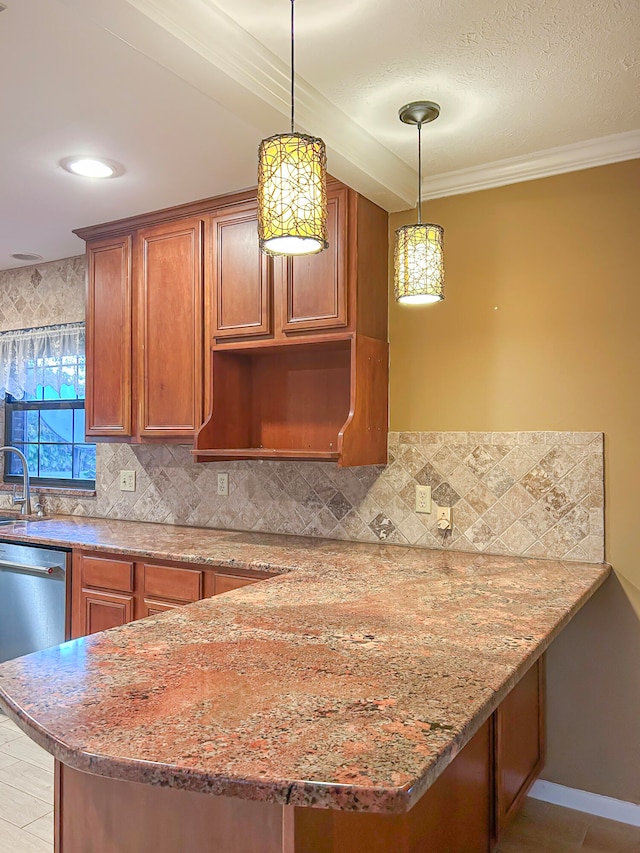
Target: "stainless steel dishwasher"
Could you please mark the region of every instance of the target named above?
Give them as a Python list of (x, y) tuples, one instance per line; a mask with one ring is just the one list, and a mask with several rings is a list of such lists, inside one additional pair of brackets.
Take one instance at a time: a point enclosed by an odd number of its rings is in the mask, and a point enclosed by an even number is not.
[(36, 546), (0, 542), (0, 662), (63, 643), (66, 638), (66, 576), (68, 552), (62, 550), (41, 548)]

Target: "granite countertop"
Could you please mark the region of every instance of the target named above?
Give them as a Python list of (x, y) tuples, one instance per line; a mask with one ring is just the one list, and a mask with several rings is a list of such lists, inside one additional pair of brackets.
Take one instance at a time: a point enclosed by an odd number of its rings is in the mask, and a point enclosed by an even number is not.
[(513, 686), (611, 572), (609, 565), (484, 555), (93, 519), (68, 518), (10, 525), (0, 530), (0, 538), (268, 571), (283, 574), (236, 591), (0, 665), (0, 705), (36, 741), (68, 766), (100, 775), (215, 794), (297, 805), (396, 813), (408, 810), (480, 727)]

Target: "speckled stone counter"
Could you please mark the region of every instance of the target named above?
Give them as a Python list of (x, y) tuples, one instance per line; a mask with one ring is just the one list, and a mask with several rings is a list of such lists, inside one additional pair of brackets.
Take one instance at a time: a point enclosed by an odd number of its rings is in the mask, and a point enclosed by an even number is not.
[(35, 741), (72, 768), (115, 778), (255, 800), (376, 812), (404, 812), (412, 806), (479, 728), (523, 674), (610, 573), (608, 565), (493, 556), (103, 520), (66, 518), (13, 524), (0, 530), (0, 538), (218, 565), (284, 572), (279, 576), (236, 591), (0, 665), (0, 704)]

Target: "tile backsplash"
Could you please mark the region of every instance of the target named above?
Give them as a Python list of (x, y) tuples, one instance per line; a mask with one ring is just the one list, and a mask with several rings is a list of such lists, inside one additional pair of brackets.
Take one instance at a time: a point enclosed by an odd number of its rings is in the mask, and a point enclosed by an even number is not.
[(0, 271), (0, 331), (3, 331), (85, 321), (85, 274), (86, 264), (84, 256), (71, 258), (8, 270)]
[[(597, 561), (604, 559), (603, 435), (599, 433), (545, 432), (414, 432), (389, 434), (389, 465), (346, 469), (324, 462), (241, 461), (194, 464), (187, 446), (98, 444), (98, 468), (95, 498), (46, 497), (47, 511), (199, 526), (296, 534), (482, 552)], [(453, 531), (444, 537), (436, 530), (435, 515), (415, 513), (415, 484), (431, 485), (434, 504), (452, 507)], [(136, 492), (119, 491), (119, 470), (136, 470)], [(229, 472), (229, 497), (217, 496), (217, 472)]]

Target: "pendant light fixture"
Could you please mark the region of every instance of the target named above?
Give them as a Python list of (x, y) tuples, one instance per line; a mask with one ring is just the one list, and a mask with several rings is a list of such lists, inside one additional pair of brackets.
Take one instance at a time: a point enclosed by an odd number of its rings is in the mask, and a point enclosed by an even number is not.
[(294, 11), (295, 0), (291, 0), (291, 132), (272, 136), (262, 141), (259, 147), (258, 186), (258, 228), (260, 247), (266, 253), (272, 255), (302, 255), (318, 253), (327, 247), (326, 149), (324, 142), (319, 138), (295, 132)]
[(398, 112), (401, 122), (418, 126), (418, 224), (401, 226), (396, 231), (394, 254), (394, 292), (396, 301), (408, 304), (426, 304), (444, 300), (444, 262), (443, 253), (444, 229), (439, 225), (428, 223), (422, 223), (422, 206), (421, 202), (422, 180), (422, 164), (421, 135), (422, 125), (436, 119), (440, 111), (439, 105), (429, 101), (416, 101), (403, 106)]

